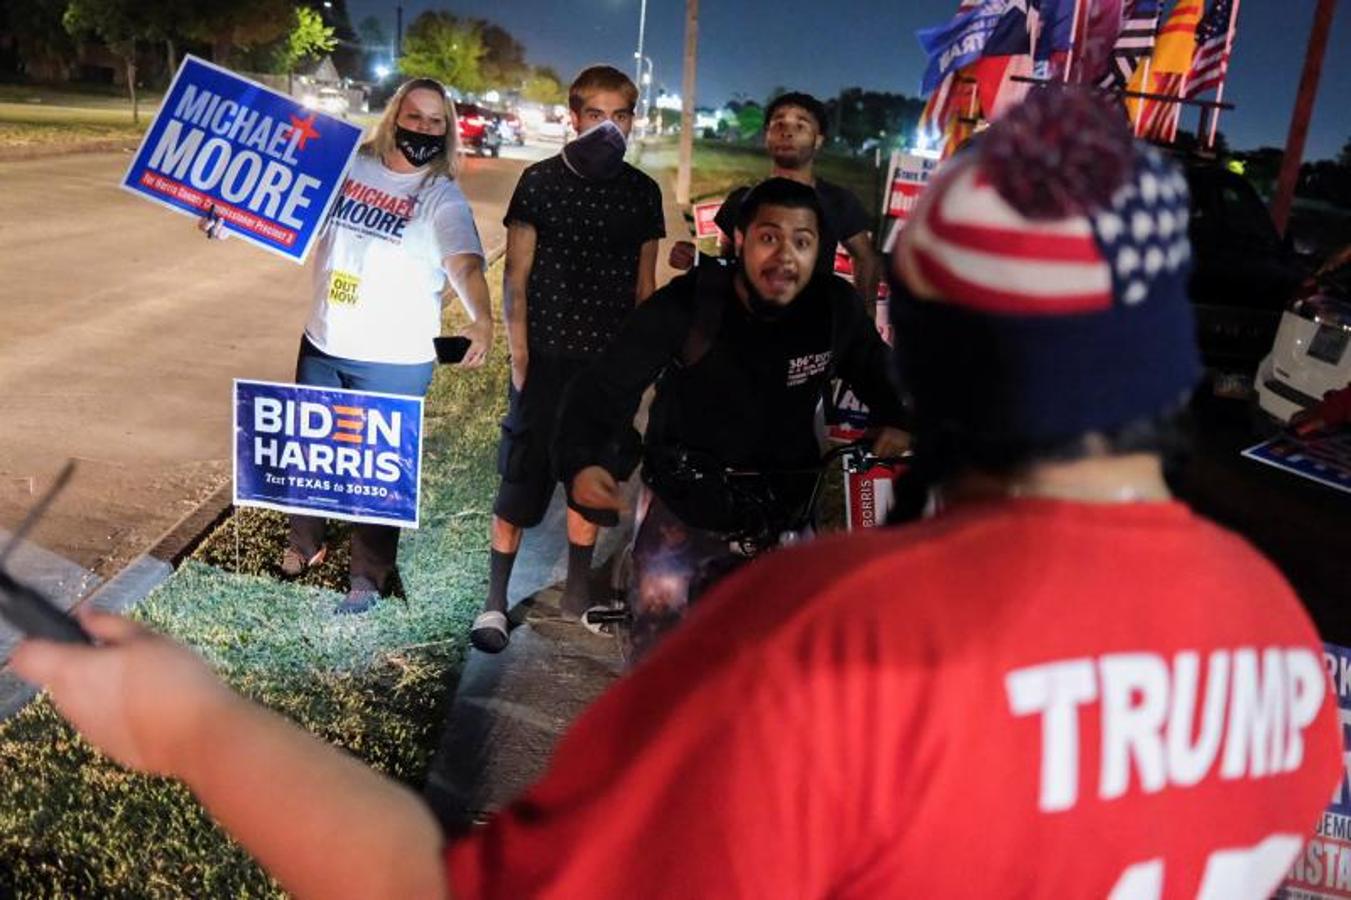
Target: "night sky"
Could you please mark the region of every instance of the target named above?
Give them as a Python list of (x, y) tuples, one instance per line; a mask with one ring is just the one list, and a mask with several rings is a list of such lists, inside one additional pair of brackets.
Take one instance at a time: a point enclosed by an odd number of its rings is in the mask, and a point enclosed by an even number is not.
[[(700, 106), (718, 106), (739, 93), (761, 102), (778, 86), (806, 90), (825, 98), (851, 85), (916, 95), (925, 60), (913, 35), (917, 28), (946, 21), (956, 9), (956, 0), (811, 0), (703, 0), (700, 15), (697, 97)], [(1247, 0), (1240, 7), (1238, 35), (1225, 96), (1238, 106), (1222, 118), (1221, 127), (1234, 147), (1283, 146), (1316, 0)], [(520, 39), (532, 64), (553, 65), (566, 81), (585, 64), (607, 61), (631, 72), (638, 30), (639, 0), (412, 0), (404, 4), (405, 26), (424, 9), (442, 9), (496, 21)], [(1351, 135), (1351, 4), (1339, 1), (1305, 156), (1312, 159), (1334, 156)], [(653, 58), (656, 86), (679, 92), (685, 8), (682, 0), (648, 0), (645, 54)], [(382, 0), (347, 0), (352, 25), (375, 14), (392, 37), (395, 3)], [(1184, 111), (1183, 127), (1194, 128), (1197, 113)]]

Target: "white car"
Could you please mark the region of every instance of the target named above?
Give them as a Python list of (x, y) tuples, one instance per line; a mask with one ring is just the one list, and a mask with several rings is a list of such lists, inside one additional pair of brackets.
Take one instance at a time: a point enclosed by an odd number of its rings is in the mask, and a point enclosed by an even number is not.
[(1282, 316), (1272, 350), (1260, 364), (1255, 382), (1261, 408), (1282, 422), (1287, 422), (1298, 412), (1321, 401), (1326, 392), (1351, 385), (1351, 260), (1332, 271), (1318, 276), (1318, 289), (1309, 296), (1293, 301)]
[(566, 122), (558, 119), (546, 118), (533, 130), (539, 140), (565, 142), (568, 134), (568, 126)]
[(333, 116), (344, 117), (349, 110), (349, 102), (344, 92), (334, 88), (325, 87), (309, 92), (302, 96), (301, 101), (306, 108), (315, 109)]

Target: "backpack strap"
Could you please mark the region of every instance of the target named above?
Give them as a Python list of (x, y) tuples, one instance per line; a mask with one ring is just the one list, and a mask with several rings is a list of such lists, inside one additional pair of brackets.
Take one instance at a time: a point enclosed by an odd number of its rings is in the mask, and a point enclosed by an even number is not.
[(694, 307), (692, 324), (677, 360), (682, 367), (689, 367), (699, 362), (712, 346), (719, 330), (728, 293), (731, 288), (734, 269), (731, 261), (715, 257), (701, 256), (695, 272), (695, 286)]

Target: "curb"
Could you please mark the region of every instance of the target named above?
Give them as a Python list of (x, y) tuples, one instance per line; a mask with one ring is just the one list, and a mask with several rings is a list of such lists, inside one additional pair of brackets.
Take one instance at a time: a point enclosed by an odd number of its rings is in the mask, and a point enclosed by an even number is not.
[[(223, 523), (233, 509), (233, 486), (228, 480), (163, 533), (154, 544), (111, 578), (77, 602), (76, 607), (87, 605), (103, 611), (121, 612), (135, 605), (172, 574), (184, 559), (194, 551), (216, 527)], [(505, 245), (488, 251), (485, 256), (487, 266), (491, 266), (505, 255)]]
[(63, 156), (91, 153), (118, 152), (133, 152), (139, 147), (140, 139), (133, 140), (129, 139), (113, 139), (90, 141), (68, 146), (42, 144), (0, 148), (0, 162), (8, 162), (42, 160)]
[[(233, 486), (227, 481), (170, 527), (147, 549), (109, 579), (74, 603), (71, 610), (87, 607), (106, 612), (121, 613), (137, 605), (152, 591), (171, 577), (184, 559), (194, 551), (209, 534), (229, 516), (233, 508)], [(8, 671), (0, 672), (0, 721), (10, 718), (34, 698), (39, 691)], [(485, 262), (489, 267), (505, 255), (505, 246), (492, 249), (485, 254)]]

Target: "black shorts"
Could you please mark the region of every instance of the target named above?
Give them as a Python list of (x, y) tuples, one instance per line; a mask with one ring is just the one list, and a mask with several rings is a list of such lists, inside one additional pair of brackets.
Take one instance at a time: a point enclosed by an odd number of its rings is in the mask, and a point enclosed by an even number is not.
[[(554, 433), (567, 386), (591, 361), (531, 353), (524, 388), (519, 392), (509, 383), (509, 409), (501, 424), (501, 438), (498, 451), (498, 470), (501, 480), (493, 511), (496, 516), (519, 528), (529, 528), (539, 524), (548, 509), (559, 475), (552, 448)], [(594, 510), (575, 505), (569, 499), (569, 506), (595, 524), (607, 526), (617, 524), (617, 514), (608, 510)]]

